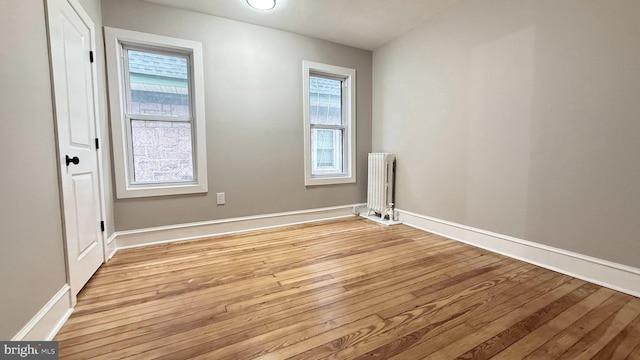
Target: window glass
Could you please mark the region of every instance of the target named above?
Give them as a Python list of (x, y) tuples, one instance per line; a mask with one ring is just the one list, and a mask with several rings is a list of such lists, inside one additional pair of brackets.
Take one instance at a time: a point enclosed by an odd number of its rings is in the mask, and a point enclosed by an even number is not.
[(188, 70), (188, 58), (179, 56), (167, 55), (130, 49), (127, 51), (130, 91), (130, 114), (153, 115), (186, 117), (190, 116)]
[(315, 174), (338, 173), (343, 172), (343, 134), (344, 130), (340, 129), (326, 129), (312, 128), (311, 132), (312, 150), (312, 172)]
[(342, 125), (342, 81), (315, 76), (310, 76), (309, 82), (310, 112), (310, 118), (311, 124), (336, 125)]
[(191, 124), (189, 122), (165, 121), (131, 120), (131, 133), (133, 149), (133, 183), (153, 183), (182, 182), (194, 180)]
[[(127, 49), (129, 91), (129, 110), (131, 142), (131, 184), (181, 183), (194, 181), (194, 167), (189, 85), (188, 58), (185, 56), (164, 54), (134, 49)], [(167, 122), (167, 117), (173, 118)]]

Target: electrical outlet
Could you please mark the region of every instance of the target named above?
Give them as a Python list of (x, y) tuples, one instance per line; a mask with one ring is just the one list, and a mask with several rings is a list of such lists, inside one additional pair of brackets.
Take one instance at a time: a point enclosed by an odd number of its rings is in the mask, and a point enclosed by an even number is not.
[(216, 194), (217, 198), (217, 205), (224, 205), (226, 201), (225, 200), (225, 193), (223, 192), (221, 192)]

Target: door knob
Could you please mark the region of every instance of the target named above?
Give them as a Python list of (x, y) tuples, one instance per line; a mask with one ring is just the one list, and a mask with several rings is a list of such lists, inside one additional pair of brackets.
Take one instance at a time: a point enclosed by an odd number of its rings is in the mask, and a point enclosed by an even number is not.
[(72, 158), (70, 158), (67, 154), (66, 157), (66, 164), (67, 168), (72, 162), (75, 165), (79, 164), (80, 161), (78, 157), (76, 156), (75, 156)]

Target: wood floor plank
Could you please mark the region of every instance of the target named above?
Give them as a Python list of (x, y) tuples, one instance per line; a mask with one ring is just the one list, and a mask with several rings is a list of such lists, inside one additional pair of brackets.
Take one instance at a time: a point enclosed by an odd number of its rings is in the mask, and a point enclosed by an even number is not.
[[(420, 334), (406, 336), (398, 340), (388, 343), (384, 346), (359, 356), (354, 359), (363, 360), (377, 358), (400, 360), (412, 360), (419, 359), (440, 349), (453, 342), (474, 332), (475, 328), (471, 327), (463, 322), (458, 325), (449, 327), (436, 335), (432, 333), (428, 338)], [(408, 344), (405, 343), (407, 338), (411, 339), (414, 335), (417, 338)]]
[(514, 325), (539, 310), (548, 306), (553, 307), (554, 302), (560, 301), (566, 296), (571, 296), (572, 293), (578, 292), (577, 297), (584, 295), (591, 289), (583, 289), (580, 287), (585, 286), (585, 282), (580, 280), (572, 280), (537, 298), (487, 324), (480, 328), (476, 328), (475, 332), (469, 335), (451, 343), (428, 356), (423, 359), (453, 359), (498, 334), (502, 331)]
[[(362, 358), (385, 358), (393, 355), (397, 358), (417, 358), (431, 353), (441, 347), (443, 343), (448, 343), (471, 332), (463, 329), (475, 329), (463, 323), (467, 318), (494, 308), (510, 298), (505, 296), (506, 290), (531, 285), (531, 281), (538, 280), (531, 277), (538, 277), (540, 269), (535, 269), (521, 274), (501, 283), (498, 280), (492, 288), (486, 288), (484, 292), (473, 293), (476, 287), (470, 289), (466, 293), (475, 295), (466, 297), (462, 296), (460, 300), (436, 310), (432, 313), (428, 314), (429, 320), (426, 326), (408, 334), (399, 327), (389, 330), (384, 336), (388, 339), (384, 341), (380, 334), (376, 342), (385, 344), (358, 357)], [(444, 304), (443, 300), (435, 303)], [(452, 333), (451, 329), (459, 329)]]
[(616, 312), (631, 300), (628, 295), (617, 293), (573, 323), (527, 356), (525, 358), (530, 360), (555, 359), (559, 358), (565, 352), (585, 335), (601, 323), (612, 314)]
[(505, 272), (505, 267), (512, 268), (521, 265), (510, 261), (506, 259), (499, 260), (489, 259), (487, 263), (482, 263), (483, 266), (463, 273), (456, 277), (454, 282), (451, 278), (435, 283), (435, 282), (429, 286), (419, 290), (420, 296), (415, 300), (408, 303), (398, 304), (393, 307), (383, 310), (378, 314), (385, 319), (393, 317), (415, 308), (423, 306), (437, 299), (448, 295), (455, 294), (471, 286)]
[(513, 325), (503, 330), (499, 333), (477, 345), (473, 348), (458, 356), (458, 359), (475, 359), (484, 360), (492, 357), (523, 337), (547, 323), (587, 297), (599, 289), (593, 284), (588, 284), (579, 289), (563, 297), (540, 309)]
[(638, 344), (631, 353), (627, 356), (625, 360), (640, 360), (640, 344)]
[[(273, 331), (252, 337), (242, 342), (220, 347), (213, 342), (197, 345), (198, 352), (202, 354), (195, 358), (207, 359), (214, 358), (225, 358), (232, 359), (255, 358), (277, 350), (318, 334), (324, 333), (329, 330), (341, 326), (345, 323), (349, 323), (364, 316), (375, 315), (377, 307), (385, 307), (394, 302), (408, 301), (416, 297), (410, 294), (405, 294), (400, 296), (395, 297), (376, 303), (371, 302), (365, 306), (351, 307), (343, 312), (335, 312), (341, 316), (329, 320), (325, 317), (319, 319), (313, 323), (308, 322), (295, 324), (289, 327), (279, 328)], [(305, 329), (301, 331), (296, 331), (297, 327)], [(179, 353), (174, 357), (179, 357), (184, 354)], [(239, 352), (238, 348), (242, 348)]]
[(605, 345), (598, 353), (594, 355), (592, 359), (596, 360), (617, 359), (621, 360), (627, 358), (632, 351), (636, 341), (640, 336), (640, 315), (639, 315), (612, 340)]
[[(481, 314), (498, 310), (513, 308), (512, 302), (517, 301), (517, 295), (526, 293), (533, 299), (546, 293), (543, 289), (550, 284), (555, 284), (554, 278), (559, 275), (537, 268), (514, 279), (499, 285), (487, 291), (484, 298), (479, 296), (480, 303), (473, 303), (474, 299), (470, 297), (456, 303), (457, 310), (468, 308), (472, 310), (459, 317), (433, 327), (438, 319), (432, 318), (427, 329), (421, 329), (419, 334), (413, 333), (407, 336), (420, 337), (403, 352), (393, 357), (395, 359), (417, 359), (433, 353), (448, 344), (477, 330), (464, 322)], [(474, 329), (471, 331), (466, 331), (462, 334), (455, 329), (459, 327), (463, 329)], [(373, 353), (381, 351), (377, 349)], [(522, 305), (523, 301), (518, 303)]]
[(471, 326), (480, 329), (532, 301), (543, 301), (537, 299), (543, 297), (550, 293), (557, 291), (568, 286), (576, 288), (584, 283), (583, 281), (559, 274), (553, 273), (546, 273), (550, 277), (544, 276), (545, 281), (540, 283), (536, 282), (533, 283), (534, 287), (530, 288), (525, 285), (525, 291), (518, 291), (521, 289), (511, 290), (507, 290), (505, 294), (500, 294), (511, 297), (511, 298), (501, 305), (467, 320), (467, 323)]
[[(213, 337), (207, 334), (201, 334), (214, 327), (219, 337), (230, 336), (236, 333), (241, 328), (243, 329), (254, 323), (261, 324), (268, 321), (268, 316), (274, 313), (279, 317), (278, 323), (287, 325), (313, 316), (315, 311), (332, 312), (332, 307), (341, 309), (340, 313), (347, 311), (353, 311), (367, 304), (374, 304), (382, 300), (397, 297), (402, 294), (409, 294), (414, 287), (421, 287), (422, 283), (415, 283), (410, 280), (405, 282), (399, 282), (393, 285), (371, 291), (359, 289), (350, 291), (341, 295), (327, 297), (319, 300), (315, 303), (310, 302), (303, 302), (303, 297), (285, 304), (278, 304), (277, 309), (269, 308), (247, 313), (243, 311), (236, 314), (231, 314), (227, 317), (220, 316), (221, 321), (214, 325), (202, 327), (188, 334), (191, 341), (205, 341)], [(156, 348), (172, 342), (180, 342), (185, 334), (159, 338), (157, 341), (145, 344), (143, 346)], [(298, 315), (287, 322), (287, 315)], [(411, 300), (404, 297), (401, 302)], [(302, 304), (296, 307), (291, 307), (297, 304)], [(270, 325), (274, 325), (273, 321)]]
[(110, 262), (102, 266), (79, 295), (75, 311), (57, 335), (60, 359), (343, 359), (498, 358), (560, 359), (564, 358), (633, 359), (640, 358), (640, 299), (403, 225), (387, 227), (359, 218), (318, 222), (119, 251)]
[[(329, 305), (325, 311), (330, 311), (332, 306), (336, 305), (341, 307), (359, 305), (369, 300), (369, 296), (373, 296), (383, 300), (386, 295), (397, 296), (395, 292), (407, 285), (401, 282), (393, 286), (370, 291), (355, 290), (348, 293), (344, 296), (332, 296), (320, 299), (308, 298), (299, 298), (292, 302), (279, 304), (275, 308), (269, 308), (247, 313), (220, 315), (215, 318), (216, 322), (206, 320), (197, 322), (197, 314), (187, 317), (179, 318), (180, 324), (187, 323), (195, 329), (176, 335), (176, 325), (169, 322), (157, 324), (151, 321), (112, 329), (113, 333), (109, 333), (112, 340), (119, 342), (115, 347), (123, 347), (145, 339), (145, 343), (135, 347), (142, 352), (143, 348), (161, 346), (167, 343), (181, 341), (183, 336), (188, 336), (194, 340), (201, 337), (212, 338), (201, 334), (209, 329), (216, 329), (219, 336), (227, 336), (234, 333), (239, 327), (243, 328), (257, 322), (263, 321), (274, 312), (281, 318), (291, 314), (306, 312), (305, 316), (312, 316), (314, 311), (318, 308)], [(102, 340), (97, 339), (93, 346), (100, 346), (99, 352), (110, 352), (110, 346), (106, 346)], [(81, 345), (76, 350), (84, 350)]]
[(583, 360), (590, 359), (616, 337), (637, 315), (640, 311), (640, 299), (633, 299), (624, 306), (620, 310), (613, 314), (576, 343), (567, 351), (558, 359), (565, 360), (570, 359)]
[(532, 331), (510, 346), (492, 358), (495, 360), (508, 360), (525, 356), (529, 354), (547, 341), (551, 339), (577, 319), (581, 318), (594, 308), (610, 298), (614, 293), (614, 291), (606, 288), (602, 288), (597, 291), (580, 302), (579, 302), (551, 320), (546, 324)]
[[(390, 353), (388, 347), (398, 345), (394, 340), (399, 339), (406, 346), (413, 340), (444, 327), (459, 318), (473, 311), (482, 304), (478, 302), (478, 297), (471, 296), (475, 290), (487, 288), (477, 286), (482, 282), (471, 285), (466, 291), (450, 296), (444, 296), (431, 303), (422, 305), (404, 313), (387, 319), (375, 325), (360, 329), (356, 332), (341, 338), (333, 339), (332, 341), (310, 350), (293, 358), (308, 359), (318, 359), (328, 357), (341, 359), (356, 357), (368, 352), (374, 357), (378, 357), (382, 353)], [(520, 266), (508, 276), (498, 276), (492, 281), (487, 281), (495, 287), (506, 284), (509, 280), (517, 277), (521, 274), (527, 272), (530, 268)], [(483, 291), (477, 291), (476, 296)], [(522, 264), (513, 264), (517, 266)]]

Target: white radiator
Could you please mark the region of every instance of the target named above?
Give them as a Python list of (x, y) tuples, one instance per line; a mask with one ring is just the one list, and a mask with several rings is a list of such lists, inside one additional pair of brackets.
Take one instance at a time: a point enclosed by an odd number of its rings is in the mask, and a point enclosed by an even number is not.
[(390, 153), (368, 153), (368, 184), (367, 207), (370, 215), (374, 214), (379, 216), (383, 219), (393, 220), (394, 202), (393, 196), (394, 186), (395, 155)]

